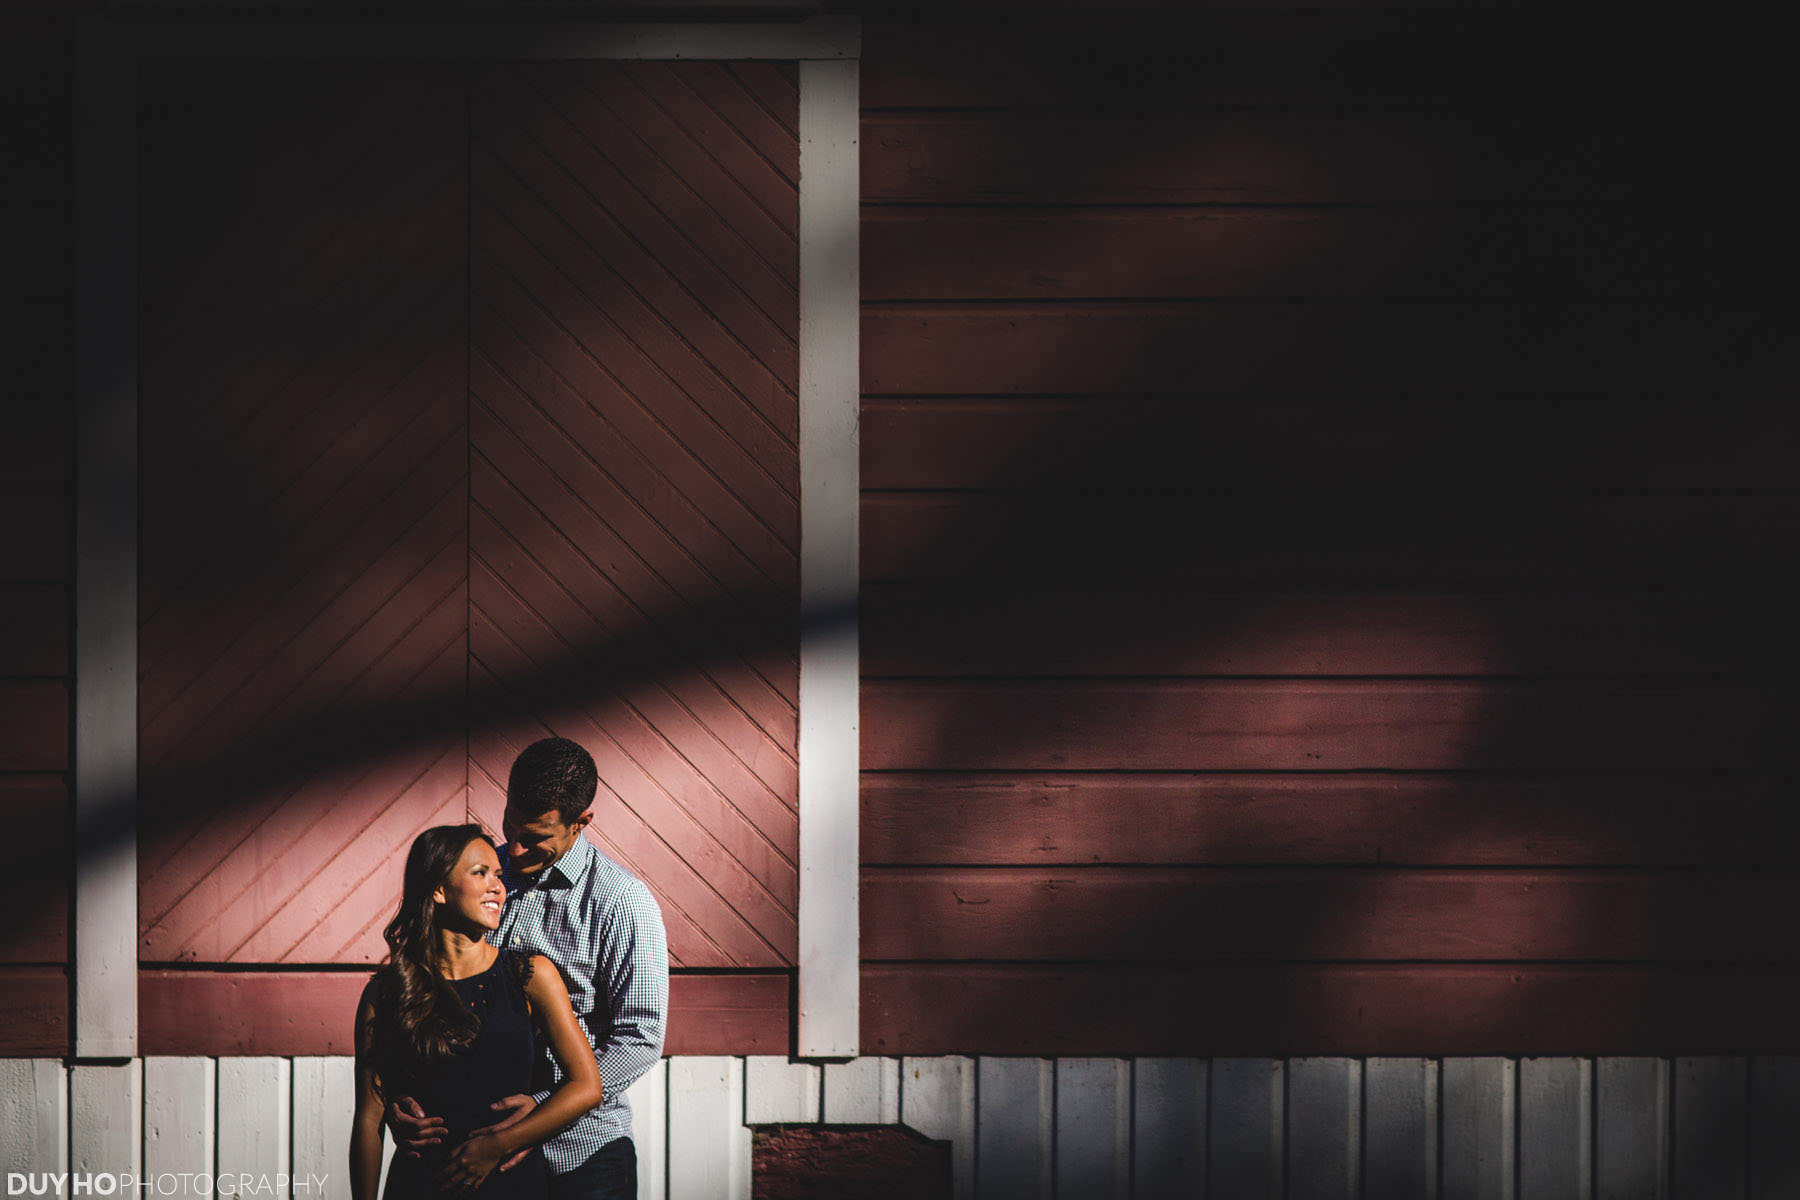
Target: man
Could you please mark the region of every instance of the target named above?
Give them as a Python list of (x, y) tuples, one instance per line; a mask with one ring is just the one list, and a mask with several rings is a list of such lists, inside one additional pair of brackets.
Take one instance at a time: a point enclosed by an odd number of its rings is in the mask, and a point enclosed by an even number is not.
[[(594, 1047), (603, 1085), (603, 1102), (542, 1147), (551, 1175), (550, 1200), (636, 1200), (636, 1158), (624, 1090), (661, 1058), (669, 984), (666, 936), (659, 908), (646, 886), (598, 850), (581, 833), (591, 820), (598, 779), (594, 760), (582, 746), (563, 738), (547, 738), (529, 745), (516, 759), (509, 774), (503, 830), (506, 839), (502, 877), (509, 895), (499, 928), (488, 937), (495, 945), (546, 955), (563, 972), (573, 1006)], [(387, 1111), (399, 1147), (410, 1150), (442, 1140), (444, 1124), (401, 1097)], [(496, 1104), (502, 1127), (522, 1118), (552, 1089), (546, 1087), (534, 1097), (510, 1096)], [(555, 1084), (561, 1073), (546, 1052), (543, 1069)]]

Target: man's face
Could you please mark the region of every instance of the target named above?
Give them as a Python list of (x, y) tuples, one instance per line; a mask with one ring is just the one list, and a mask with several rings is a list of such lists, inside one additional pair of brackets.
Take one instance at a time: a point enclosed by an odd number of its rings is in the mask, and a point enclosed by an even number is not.
[(527, 877), (534, 876), (557, 861), (573, 844), (592, 817), (591, 811), (583, 813), (570, 823), (564, 823), (555, 809), (533, 815), (519, 812), (510, 803), (504, 813), (502, 825), (511, 869)]

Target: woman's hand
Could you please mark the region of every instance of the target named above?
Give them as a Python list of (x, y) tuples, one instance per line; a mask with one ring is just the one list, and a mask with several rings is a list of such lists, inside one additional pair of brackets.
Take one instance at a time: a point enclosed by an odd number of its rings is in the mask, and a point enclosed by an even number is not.
[(449, 1155), (443, 1167), (434, 1178), (439, 1189), (451, 1193), (470, 1193), (476, 1190), (514, 1150), (499, 1135), (490, 1133), (479, 1133), (471, 1136)]
[[(529, 1095), (514, 1094), (495, 1102), (490, 1107), (492, 1111), (506, 1114), (494, 1124), (472, 1131), (471, 1137), (487, 1134), (498, 1134), (525, 1119), (536, 1106), (536, 1101)], [(503, 1173), (519, 1164), (529, 1152), (531, 1145), (527, 1144), (502, 1162), (498, 1169)]]

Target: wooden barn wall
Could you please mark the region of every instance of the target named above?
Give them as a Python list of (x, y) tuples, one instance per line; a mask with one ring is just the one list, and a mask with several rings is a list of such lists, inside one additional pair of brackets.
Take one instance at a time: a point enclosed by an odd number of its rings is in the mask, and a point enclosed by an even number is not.
[[(1214, 11), (1197, 24), (1147, 10), (1000, 21), (867, 17), (864, 71), (864, 1049), (872, 1053), (1189, 1054), (1699, 1053), (1793, 1048), (1792, 868), (1771, 830), (1792, 791), (1786, 749), (1795, 650), (1780, 572), (1794, 540), (1793, 425), (1783, 408), (1792, 332), (1776, 297), (1794, 257), (1773, 184), (1755, 46), (1736, 48), (1731, 80), (1705, 53), (1677, 87), (1683, 37), (1450, 7), (1440, 11)], [(0, 790), (10, 828), (36, 840), (6, 884), (30, 900), (0, 959), (6, 1053), (65, 1053), (72, 349), (71, 78), (74, 14), (19, 15), (5, 44), (8, 383), (0, 429)], [(786, 980), (766, 977), (757, 1001), (696, 995), (697, 1053), (761, 1051), (732, 1031), (785, 1040)], [(149, 1052), (214, 1053), (276, 1046), (244, 1016), (226, 1048), (149, 1036), (182, 999), (153, 972), (143, 982)], [(285, 1053), (335, 1052), (324, 1006)]]
[[(408, 843), (423, 826), (479, 819), (498, 829), (510, 761), (532, 740), (557, 732), (591, 749), (601, 778), (591, 837), (655, 892), (669, 930), (672, 968), (735, 972), (683, 980), (676, 989), (694, 1049), (783, 1043), (797, 935), (797, 108), (795, 69), (788, 63), (225, 63), (171, 59), (144, 64), (140, 86), (143, 477), (140, 633), (140, 946), (145, 1045), (161, 1052), (223, 1038), (283, 1051), (338, 1049), (360, 971), (324, 972), (304, 995), (266, 967), (352, 967), (379, 961)], [(778, 1033), (705, 1019), (721, 1006), (771, 1018)], [(245, 1020), (222, 1018), (213, 1004), (230, 994)]]
[(56, 18), (9, 19), (9, 34), (0, 41), (0, 126), (7, 131), (0, 157), (7, 181), (0, 194), (6, 265), (0, 341), (6, 352), (5, 381), (0, 386), (0, 821), (8, 831), (10, 866), (0, 874), (0, 902), (13, 917), (0, 941), (0, 994), (6, 999), (7, 1019), (0, 1022), (0, 1053), (61, 1052), (68, 1044), (68, 976), (72, 847), (69, 769), (71, 762), (71, 609), (74, 435), (73, 388), (73, 221), (68, 147), (73, 44), (70, 25)]
[(1178, 22), (1158, 13), (903, 23), (868, 32), (863, 95), (863, 1046), (868, 1053), (1163, 1054), (1627, 1053), (1794, 1046), (1796, 880), (1771, 824), (1786, 805), (1794, 641), (1776, 574), (1796, 531), (1788, 321), (1771, 297), (1783, 238), (1757, 235), (1759, 159), (1743, 87), (1669, 90), (1649, 49), (1624, 50), (1598, 25), (1476, 13), (1238, 12)]

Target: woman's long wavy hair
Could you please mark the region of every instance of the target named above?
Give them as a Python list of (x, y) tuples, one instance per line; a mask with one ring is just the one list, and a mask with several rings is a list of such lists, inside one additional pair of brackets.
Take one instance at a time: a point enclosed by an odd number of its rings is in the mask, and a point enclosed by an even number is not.
[(440, 945), (434, 890), (446, 884), (466, 848), (474, 841), (494, 842), (480, 825), (468, 824), (435, 826), (419, 834), (410, 847), (404, 871), (403, 892), (397, 912), (383, 932), (390, 954), (378, 974), (376, 1021), (372, 1064), (386, 1094), (403, 1095), (432, 1063), (473, 1041), (480, 1024), (440, 971), (437, 959)]

